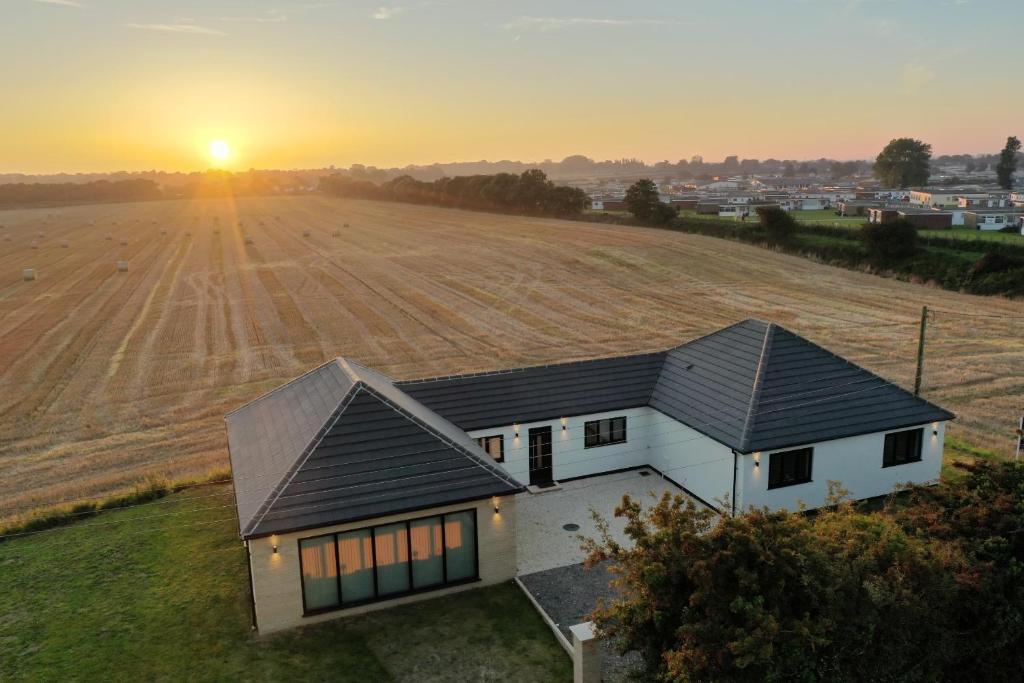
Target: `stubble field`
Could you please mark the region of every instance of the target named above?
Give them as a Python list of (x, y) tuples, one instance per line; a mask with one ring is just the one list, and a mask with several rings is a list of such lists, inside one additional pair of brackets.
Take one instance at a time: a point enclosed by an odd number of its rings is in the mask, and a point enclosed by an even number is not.
[[(820, 265), (747, 245), (658, 230), (487, 214), (408, 205), (339, 200), (314, 196), (119, 204), (0, 212), (0, 520), (34, 506), (113, 493), (150, 476), (180, 477), (227, 467), (223, 413), (324, 360), (342, 354), (400, 379), (661, 349), (751, 316), (775, 321), (902, 385), (912, 387), (920, 306), (931, 307), (923, 394), (958, 413), (949, 435), (1009, 455), (1024, 394), (1024, 302), (969, 296)], [(22, 268), (36, 268), (36, 281), (23, 281)], [(128, 261), (128, 272), (117, 272), (118, 260)]]

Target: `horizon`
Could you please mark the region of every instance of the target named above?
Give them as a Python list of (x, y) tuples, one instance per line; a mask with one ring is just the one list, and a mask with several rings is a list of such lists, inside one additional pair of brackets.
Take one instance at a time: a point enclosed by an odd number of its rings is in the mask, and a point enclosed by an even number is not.
[[(767, 6), (748, 0), (693, 9), (662, 1), (623, 8), (609, 2), (521, 3), (513, 8), (453, 1), (280, 3), (269, 0), (182, 0), (171, 9), (119, 0), (10, 0), (0, 12), (0, 23), (8, 27), (0, 57), (17, 66), (0, 79), (6, 93), (18, 93), (0, 111), (0, 174), (111, 173), (129, 169), (199, 172), (212, 166), (208, 146), (217, 140), (231, 146), (217, 165), (228, 170), (346, 167), (357, 163), (383, 168), (431, 165), (442, 159), (559, 159), (584, 149), (595, 159), (639, 158), (647, 163), (691, 157), (869, 160), (893, 137), (913, 137), (932, 144), (935, 154), (995, 154), (1017, 123), (1024, 93), (1007, 89), (998, 75), (1005, 51), (965, 47), (1008, 45), (1024, 17), (1024, 7), (1008, 2), (938, 4), (915, 0), (891, 3), (788, 1)], [(971, 107), (960, 93), (1000, 92), (994, 106)]]

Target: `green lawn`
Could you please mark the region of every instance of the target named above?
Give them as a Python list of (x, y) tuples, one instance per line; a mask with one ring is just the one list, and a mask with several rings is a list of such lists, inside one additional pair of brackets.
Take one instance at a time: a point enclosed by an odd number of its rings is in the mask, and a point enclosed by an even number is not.
[(182, 493), (134, 509), (112, 512), (64, 528), (0, 544), (0, 680), (185, 680), (236, 681), (322, 680), (372, 682), (393, 680), (554, 681), (571, 679), (571, 662), (524, 596), (510, 583), (266, 637), (251, 633), (244, 550), (237, 537), (229, 489), (205, 487)]
[(791, 214), (798, 222), (843, 227), (860, 227), (867, 219), (863, 216), (840, 216), (836, 214), (834, 209), (823, 209), (819, 210), (800, 210), (792, 211)]

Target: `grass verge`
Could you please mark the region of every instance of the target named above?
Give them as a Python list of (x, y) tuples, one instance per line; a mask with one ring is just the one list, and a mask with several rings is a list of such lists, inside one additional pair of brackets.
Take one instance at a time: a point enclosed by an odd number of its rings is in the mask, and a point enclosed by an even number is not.
[(217, 486), (226, 495), (212, 499), (210, 486), (169, 495), (156, 504), (115, 511), (51, 532), (15, 539), (0, 545), (0, 593), (6, 597), (0, 610), (0, 680), (150, 680), (247, 681), (306, 680), (356, 681), (423, 680), (571, 680), (571, 662), (521, 593), (511, 584), (471, 591), (354, 618), (338, 620), (272, 636), (258, 637), (251, 632), (245, 553), (237, 535), (229, 487)]

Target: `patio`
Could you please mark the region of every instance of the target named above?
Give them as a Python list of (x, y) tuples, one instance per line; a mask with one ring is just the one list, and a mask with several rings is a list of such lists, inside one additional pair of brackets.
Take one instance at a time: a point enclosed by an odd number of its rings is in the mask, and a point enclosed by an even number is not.
[(625, 542), (625, 520), (614, 518), (614, 510), (625, 494), (643, 501), (651, 501), (651, 493), (660, 498), (663, 492), (682, 493), (680, 489), (649, 468), (632, 470), (560, 483), (557, 488), (538, 493), (526, 493), (517, 495), (517, 572), (520, 576), (581, 563), (585, 558), (580, 546), (580, 536), (595, 537), (598, 532), (590, 511), (595, 510), (609, 522), (611, 531), (618, 541)]

